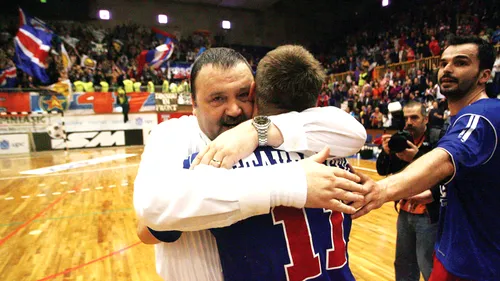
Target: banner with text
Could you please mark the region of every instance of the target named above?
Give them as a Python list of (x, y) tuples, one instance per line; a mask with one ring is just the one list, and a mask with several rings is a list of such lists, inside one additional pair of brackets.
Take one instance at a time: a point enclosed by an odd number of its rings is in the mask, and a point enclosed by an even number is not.
[(8, 133), (33, 132), (45, 132), (49, 126), (62, 123), (62, 115), (58, 114), (30, 114), (26, 115), (0, 115), (0, 133)]
[(0, 135), (0, 155), (5, 154), (11, 154), (28, 153), (30, 152), (29, 139), (27, 134), (10, 134), (8, 135)]

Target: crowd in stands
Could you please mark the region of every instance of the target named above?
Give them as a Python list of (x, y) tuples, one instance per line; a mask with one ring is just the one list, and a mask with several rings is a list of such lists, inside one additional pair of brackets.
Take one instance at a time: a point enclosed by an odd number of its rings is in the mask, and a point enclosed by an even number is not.
[[(384, 21), (374, 27), (347, 37), (343, 50), (331, 49), (318, 55), (318, 59), (322, 62), (328, 77), (318, 98), (318, 106), (335, 106), (343, 108), (362, 123), (367, 128), (383, 128), (400, 129), (403, 124), (400, 116), (393, 116), (388, 109), (390, 103), (399, 102), (402, 106), (413, 100), (426, 103), (430, 111), (433, 107), (433, 101), (437, 101), (439, 109), (446, 113), (447, 107), (446, 99), (441, 95), (437, 81), (437, 64), (429, 64), (430, 60), (421, 59), (439, 56), (447, 45), (447, 38), (450, 34), (478, 36), (494, 45), (500, 44), (500, 29), (497, 8), (485, 7), (482, 1), (460, 1), (456, 17), (447, 16), (450, 9), (448, 1), (441, 1), (428, 6), (423, 6), (404, 14), (395, 15), (395, 19)], [(490, 80), (491, 97), (500, 94), (500, 61), (497, 57), (493, 73), (499, 73)], [(341, 79), (337, 79), (339, 73), (344, 73)]]
[[(389, 103), (398, 101), (403, 104), (411, 100), (427, 102), (445, 99), (440, 95), (436, 80), (437, 66), (427, 64), (419, 59), (437, 56), (446, 46), (446, 38), (451, 33), (476, 35), (494, 44), (500, 43), (500, 25), (492, 26), (494, 22), (498, 23), (498, 12), (484, 5), (482, 0), (460, 1), (456, 16), (450, 15), (448, 1), (435, 2), (411, 10), (407, 13), (394, 15), (376, 25), (370, 24), (362, 31), (347, 36), (344, 43), (316, 52), (317, 57), (323, 64), (328, 78), (318, 99), (318, 106), (331, 105), (345, 108), (368, 128), (391, 127), (391, 117), (387, 109)], [(131, 23), (103, 29), (98, 23), (64, 22), (47, 22), (57, 36), (53, 43), (54, 48), (47, 60), (47, 70), (51, 83), (68, 78), (78, 89), (83, 91), (113, 89), (131, 85), (141, 87), (165, 85), (165, 81), (187, 88), (185, 77), (176, 80), (169, 68), (169, 63), (175, 61), (192, 62), (201, 48), (216, 46), (220, 43), (206, 31), (195, 32), (186, 38), (177, 38), (174, 51), (168, 63), (157, 69), (146, 65), (142, 72), (138, 71), (137, 56), (144, 50), (152, 50), (164, 41), (151, 28)], [(17, 17), (0, 21), (0, 70), (13, 66), (14, 48), (13, 40), (19, 25)], [(232, 46), (244, 55), (255, 69), (259, 59), (271, 48)], [(36, 88), (42, 84), (38, 80), (17, 69), (17, 88)], [(72, 65), (69, 69), (65, 69), (61, 55), (61, 41), (66, 46)], [(381, 67), (406, 62), (410, 67)], [(334, 74), (345, 73), (342, 79), (337, 79)], [(176, 89), (167, 84), (166, 90)], [(379, 73), (373, 74), (376, 66)], [(440, 106), (446, 106), (444, 101)]]

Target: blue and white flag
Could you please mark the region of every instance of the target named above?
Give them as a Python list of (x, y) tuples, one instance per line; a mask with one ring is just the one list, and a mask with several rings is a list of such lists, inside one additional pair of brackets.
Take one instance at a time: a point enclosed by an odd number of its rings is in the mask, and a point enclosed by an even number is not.
[(17, 80), (17, 73), (16, 68), (17, 67), (13, 66), (8, 68), (2, 69), (0, 69), (0, 88), (12, 88), (16, 86)]
[(46, 59), (51, 48), (51, 42), (54, 35), (45, 25), (43, 22), (34, 18), (28, 16), (20, 10), (21, 20), (19, 21), (25, 25), (20, 26), (17, 34), (14, 39), (15, 49), (15, 54), (14, 61), (17, 67), (29, 75), (37, 78), (43, 83), (49, 83), (49, 78), (46, 71)]
[(145, 64), (147, 63), (155, 68), (159, 68), (162, 64), (168, 60), (172, 54), (174, 50), (174, 45), (173, 41), (168, 38), (165, 43), (157, 47), (153, 50), (148, 50), (142, 51), (138, 58), (138, 73), (141, 74)]

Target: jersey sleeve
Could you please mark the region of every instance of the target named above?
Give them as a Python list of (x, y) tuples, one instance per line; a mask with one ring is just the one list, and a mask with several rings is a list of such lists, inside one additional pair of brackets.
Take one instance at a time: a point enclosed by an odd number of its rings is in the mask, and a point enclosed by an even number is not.
[(157, 231), (152, 229), (148, 227), (149, 232), (157, 239), (160, 241), (167, 243), (171, 243), (176, 241), (181, 237), (182, 233), (181, 231)]
[(497, 146), (497, 138), (496, 131), (490, 121), (483, 116), (473, 114), (459, 117), (443, 138), (438, 143), (437, 147), (444, 150), (451, 156), (455, 171), (454, 176), (460, 171), (469, 169), (487, 163), (492, 156)]

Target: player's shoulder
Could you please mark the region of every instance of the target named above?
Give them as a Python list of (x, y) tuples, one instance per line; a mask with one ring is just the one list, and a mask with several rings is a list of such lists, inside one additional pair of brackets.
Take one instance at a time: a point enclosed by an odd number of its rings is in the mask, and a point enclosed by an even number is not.
[(500, 114), (497, 113), (500, 112), (500, 99), (490, 99), (485, 99), (479, 100), (466, 107), (459, 111), (457, 115), (452, 120), (452, 126), (455, 126), (459, 124), (465, 125), (468, 127), (472, 125), (475, 126), (483, 123), (491, 125), (492, 127), (496, 129), (500, 127)]
[(466, 115), (470, 115), (473, 114), (477, 115), (482, 116), (489, 119), (495, 117), (499, 115), (498, 112), (500, 109), (500, 99), (492, 98), (482, 99), (475, 102), (463, 108), (458, 114), (459, 117)]

